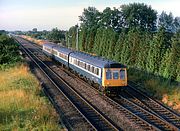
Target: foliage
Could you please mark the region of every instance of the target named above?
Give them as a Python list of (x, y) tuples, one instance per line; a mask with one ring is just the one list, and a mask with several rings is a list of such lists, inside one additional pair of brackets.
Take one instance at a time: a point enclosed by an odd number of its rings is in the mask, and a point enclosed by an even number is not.
[(56, 43), (57, 43), (61, 42), (65, 40), (65, 32), (57, 29), (58, 28), (53, 28), (52, 31), (47, 34), (47, 38), (52, 41)]
[(0, 35), (0, 65), (4, 65), (13, 64), (19, 61), (20, 60), (20, 56), (18, 50), (18, 45), (15, 41), (15, 40), (11, 38), (6, 35), (2, 34), (4, 35)]
[[(177, 43), (179, 43), (177, 36), (180, 26), (180, 21), (179, 17), (173, 17), (171, 12), (168, 16), (164, 11), (157, 19), (157, 12), (149, 6), (142, 3), (131, 3), (133, 4), (123, 5), (119, 9), (114, 8), (112, 9), (108, 7), (101, 12), (100, 12), (94, 7), (89, 7), (83, 11), (82, 16), (79, 17), (81, 22), (82, 22), (79, 29), (79, 47), (81, 51), (89, 52), (94, 53), (99, 56), (105, 57), (109, 59), (115, 60), (130, 67), (145, 71), (150, 74), (153, 73), (158, 76), (162, 76), (170, 80), (179, 80), (179, 57), (177, 49), (179, 47)], [(71, 43), (70, 47), (75, 48), (77, 30), (77, 26), (74, 26), (69, 29), (68, 34), (70, 43)], [(155, 28), (157, 24), (158, 28)]]
[(102, 39), (103, 41), (103, 36), (104, 28), (100, 27), (102, 28), (98, 28), (97, 31), (95, 38), (95, 44), (94, 42), (93, 52), (100, 56), (102, 55), (102, 46), (103, 42)]
[(157, 12), (150, 7), (152, 6), (148, 6), (142, 3), (132, 3), (134, 4), (122, 5), (121, 7), (122, 13), (124, 17), (125, 21), (125, 25), (129, 28), (135, 27), (139, 27), (144, 30), (154, 31), (156, 27)]
[(114, 60), (118, 61), (122, 63), (126, 63), (124, 62), (123, 62), (122, 58), (120, 57), (124, 55), (121, 54), (123, 54), (123, 50), (126, 44), (126, 39), (127, 39), (125, 30), (123, 30), (120, 34), (115, 46), (115, 53)]
[(66, 38), (69, 39), (68, 43), (69, 41), (69, 46), (75, 49), (76, 47), (76, 42), (77, 28), (79, 27), (75, 26), (73, 26), (68, 30), (70, 31), (66, 34)]
[(100, 27), (109, 28), (113, 28), (114, 31), (119, 32), (122, 30), (124, 22), (123, 23), (123, 19), (122, 12), (117, 9), (114, 7), (113, 10), (111, 8), (107, 7), (106, 10), (105, 8), (101, 14), (101, 16), (98, 24), (99, 24)]
[(132, 68), (129, 68), (128, 73), (128, 79), (137, 83), (142, 86), (136, 87), (146, 92), (153, 97), (154, 97), (162, 101), (166, 104), (170, 106), (174, 109), (177, 109), (180, 113), (180, 90), (179, 86), (177, 82), (173, 82), (167, 81), (168, 80), (162, 77), (159, 77), (152, 74), (147, 74), (147, 72), (143, 72), (143, 71)]
[(98, 22), (100, 18), (101, 13), (94, 7), (88, 7), (86, 10), (85, 8), (81, 16), (79, 16), (80, 21), (82, 21), (82, 24), (81, 24), (83, 27), (90, 28), (98, 25)]
[(86, 42), (87, 32), (87, 28), (82, 28), (80, 32), (79, 43), (79, 47), (80, 51), (85, 51), (86, 49)]
[(177, 17), (173, 18), (173, 14), (171, 12), (168, 14), (167, 15), (165, 11), (163, 11), (160, 15), (158, 19), (158, 26), (159, 28), (164, 27), (167, 32), (177, 32), (180, 28), (180, 17)]

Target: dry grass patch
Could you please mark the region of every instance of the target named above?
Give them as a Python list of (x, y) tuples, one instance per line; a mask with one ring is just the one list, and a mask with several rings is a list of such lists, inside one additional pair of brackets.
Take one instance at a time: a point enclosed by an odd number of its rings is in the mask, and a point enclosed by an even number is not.
[(133, 81), (137, 83), (140, 83), (142, 86), (141, 90), (148, 92), (148, 94), (160, 100), (164, 103), (180, 112), (180, 89), (179, 85), (172, 83), (171, 84), (168, 80), (164, 80), (154, 76), (155, 77), (146, 75), (148, 74), (144, 74), (141, 72), (137, 72), (129, 71), (129, 72), (128, 76), (129, 80)]
[(145, 82), (145, 86), (149, 91), (153, 92), (153, 93), (155, 97), (160, 99), (161, 101), (169, 106), (170, 106), (174, 109), (175, 109), (180, 112), (180, 88), (178, 86), (167, 84), (169, 83), (161, 83), (161, 82), (157, 80), (151, 79), (152, 80), (148, 80)]
[(49, 102), (44, 96), (41, 90), (38, 82), (34, 76), (30, 73), (28, 67), (25, 65), (19, 65), (17, 66), (4, 71), (0, 71), (0, 129), (5, 130), (60, 130), (63, 128), (58, 125), (58, 116), (55, 111), (54, 109)]

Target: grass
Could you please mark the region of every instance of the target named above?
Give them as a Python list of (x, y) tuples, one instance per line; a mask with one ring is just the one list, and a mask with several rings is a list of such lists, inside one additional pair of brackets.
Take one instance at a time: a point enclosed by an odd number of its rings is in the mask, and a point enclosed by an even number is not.
[(28, 66), (21, 64), (14, 67), (0, 71), (0, 129), (3, 130), (63, 130), (61, 126), (58, 123), (58, 116), (55, 111), (55, 110), (47, 99), (44, 95), (37, 80), (29, 71)]
[(180, 112), (180, 88), (178, 83), (174, 82), (170, 82), (169, 80), (157, 77), (158, 76), (148, 75), (145, 73), (138, 71), (132, 70), (134, 69), (129, 69), (128, 74), (128, 79), (131, 81), (133, 81), (142, 85), (141, 90), (148, 92), (148, 94), (155, 98), (159, 99), (161, 101), (167, 105), (171, 107), (179, 112)]

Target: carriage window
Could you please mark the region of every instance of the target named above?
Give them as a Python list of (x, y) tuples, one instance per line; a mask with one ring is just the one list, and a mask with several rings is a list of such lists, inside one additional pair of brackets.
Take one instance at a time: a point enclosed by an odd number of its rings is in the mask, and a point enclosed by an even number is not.
[(86, 64), (86, 70), (88, 70), (88, 64)]
[(113, 79), (119, 79), (119, 72), (117, 71), (113, 71)]
[(83, 62), (83, 67), (85, 70), (86, 63)]
[(99, 75), (99, 68), (97, 68), (97, 70), (96, 74)]
[(74, 59), (74, 63), (76, 66), (76, 59)]
[(80, 62), (80, 67), (83, 67), (83, 62)]
[(126, 70), (122, 69), (120, 71), (120, 79), (124, 80), (125, 78), (125, 71)]
[(72, 64), (72, 57), (70, 57), (70, 61)]
[(67, 55), (65, 55), (65, 59), (67, 60)]
[(95, 74), (98, 75), (99, 75), (99, 68), (95, 68)]
[(55, 50), (51, 51), (53, 52), (53, 54), (57, 55), (57, 51), (53, 51)]
[(88, 71), (90, 71), (90, 65), (88, 65)]
[(112, 75), (110, 70), (106, 70), (106, 79), (112, 79)]
[(91, 72), (94, 73), (94, 66), (91, 67)]

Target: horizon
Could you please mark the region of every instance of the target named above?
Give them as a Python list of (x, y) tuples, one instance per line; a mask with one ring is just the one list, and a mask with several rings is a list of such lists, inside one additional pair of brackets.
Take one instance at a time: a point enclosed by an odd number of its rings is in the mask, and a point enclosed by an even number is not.
[(157, 1), (153, 0), (152, 1), (148, 0), (142, 0), (138, 1), (134, 0), (133, 1), (127, 0), (128, 1), (122, 0), (120, 3), (118, 0), (106, 1), (101, 0), (97, 1), (89, 0), (85, 1), (81, 0), (75, 1), (70, 0), (64, 1), (52, 0), (54, 1), (46, 0), (37, 0), (39, 1), (29, 0), (20, 1), (14, 0), (16, 1), (10, 0), (0, 0), (0, 12), (1, 10), (0, 19), (1, 19), (0, 26), (0, 30), (13, 31), (30, 31), (34, 28), (37, 28), (38, 31), (46, 30), (49, 31), (56, 27), (61, 30), (67, 30), (78, 23), (80, 23), (79, 18), (78, 16), (82, 15), (83, 11), (83, 9), (89, 7), (87, 6), (92, 6), (94, 7), (101, 12), (107, 7), (113, 8), (114, 7), (118, 8), (119, 6), (123, 4), (136, 3), (143, 3), (151, 7), (158, 12), (158, 16), (164, 10), (167, 14), (172, 13), (174, 17), (179, 17), (180, 15), (179, 9), (178, 5), (180, 5), (180, 1), (176, 0), (169, 1), (167, 0), (161, 0)]

